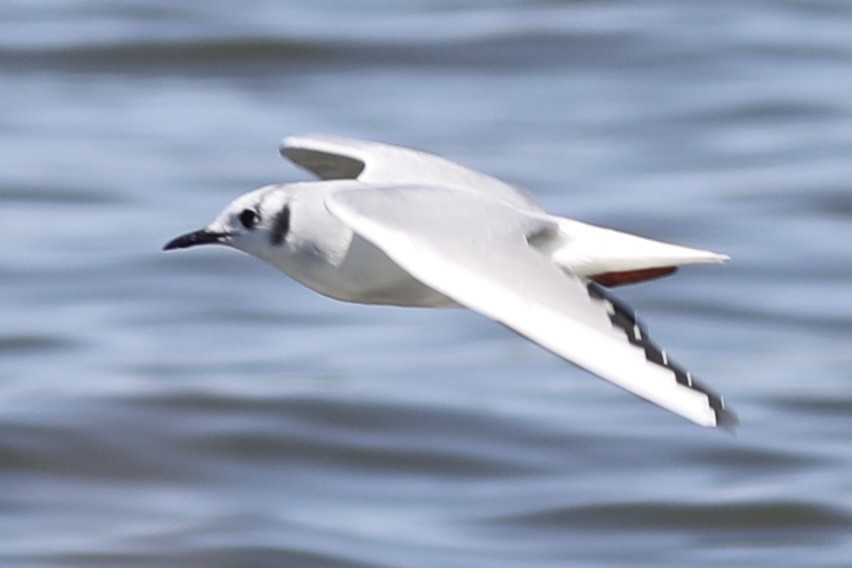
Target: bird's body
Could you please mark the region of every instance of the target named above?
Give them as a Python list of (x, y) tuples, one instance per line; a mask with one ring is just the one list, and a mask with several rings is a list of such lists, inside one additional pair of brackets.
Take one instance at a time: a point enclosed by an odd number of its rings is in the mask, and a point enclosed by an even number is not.
[(430, 154), (372, 142), (338, 138), (302, 136), (285, 139), (281, 153), (320, 176), (321, 181), (266, 186), (237, 198), (209, 226), (171, 241), (166, 250), (208, 243), (226, 244), (262, 259), (318, 293), (343, 301), (418, 307), (468, 307), (496, 320), (555, 353), (629, 391), (704, 426), (732, 426), (736, 420), (718, 396), (698, 384), (651, 341), (630, 310), (613, 298), (599, 286), (640, 281), (664, 275), (681, 265), (722, 262), (726, 256), (637, 237), (545, 213), (528, 194), (508, 184)]
[(331, 192), (358, 189), (362, 184), (347, 179), (315, 182), (273, 185), (266, 186), (244, 196), (255, 208), (279, 211), (286, 206), (290, 217), (288, 237), (275, 247), (265, 240), (247, 242), (244, 251), (276, 267), (295, 280), (321, 294), (338, 300), (357, 303), (414, 307), (457, 307), (456, 303), (421, 283), (389, 258), (384, 252), (359, 235), (329, 212), (324, 199)]

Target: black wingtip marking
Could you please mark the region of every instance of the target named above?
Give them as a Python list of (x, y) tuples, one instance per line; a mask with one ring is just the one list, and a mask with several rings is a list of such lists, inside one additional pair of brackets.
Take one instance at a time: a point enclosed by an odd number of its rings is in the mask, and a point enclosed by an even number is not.
[(591, 281), (587, 286), (590, 297), (608, 303), (611, 324), (624, 332), (629, 343), (643, 349), (647, 360), (672, 371), (676, 380), (680, 384), (707, 396), (709, 405), (714, 412), (717, 427), (733, 432), (739, 423), (738, 419), (735, 413), (726, 408), (723, 400), (719, 395), (693, 379), (690, 373), (674, 361), (650, 339), (644, 326), (637, 320), (635, 312), (630, 308), (604, 291), (603, 287)]
[(739, 420), (737, 414), (725, 408), (724, 403), (721, 398), (717, 397), (716, 398), (718, 405), (714, 404), (714, 397), (710, 396), (710, 400), (711, 406), (714, 410), (716, 415), (716, 426), (732, 434), (736, 434), (736, 429), (739, 425)]
[[(663, 356), (663, 352), (661, 350), (657, 349), (651, 344), (646, 342), (643, 346), (645, 351), (645, 356), (647, 360), (664, 367), (671, 368), (671, 366), (667, 364), (667, 359)], [(632, 335), (628, 331), (628, 338)], [(675, 370), (675, 376), (679, 373)]]
[(290, 208), (285, 204), (280, 211), (275, 216), (271, 232), (270, 241), (273, 246), (280, 246), (283, 242), (289, 230), (290, 218)]

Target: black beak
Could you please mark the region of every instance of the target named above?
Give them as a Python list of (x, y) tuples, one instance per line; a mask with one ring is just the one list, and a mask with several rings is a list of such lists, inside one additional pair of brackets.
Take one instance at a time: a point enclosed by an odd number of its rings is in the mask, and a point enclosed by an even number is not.
[(175, 249), (186, 248), (198, 245), (220, 243), (229, 234), (218, 232), (213, 232), (206, 229), (201, 229), (177, 237), (167, 243), (162, 250), (166, 251)]

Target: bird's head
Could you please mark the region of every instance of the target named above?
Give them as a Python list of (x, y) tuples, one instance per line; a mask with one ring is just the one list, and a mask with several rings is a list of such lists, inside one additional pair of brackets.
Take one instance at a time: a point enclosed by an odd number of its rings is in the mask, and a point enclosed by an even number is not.
[(178, 236), (167, 243), (162, 250), (172, 250), (206, 244), (220, 244), (232, 247), (262, 259), (266, 258), (284, 245), (290, 229), (291, 195), (282, 184), (263, 187), (240, 196), (232, 202), (206, 227)]

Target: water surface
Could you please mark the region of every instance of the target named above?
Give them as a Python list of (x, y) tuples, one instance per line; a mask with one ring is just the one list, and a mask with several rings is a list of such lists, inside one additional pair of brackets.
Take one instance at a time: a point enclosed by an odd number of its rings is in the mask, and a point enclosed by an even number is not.
[[(0, 270), (0, 561), (3, 566), (399, 566), (848, 566), (852, 557), (852, 354), (852, 238), (852, 102), (852, 8), (846, 2), (443, 2), (246, 2), (60, 1), (6, 3), (0, 10)], [(701, 429), (609, 387), (472, 313), (351, 306), (319, 297), (248, 257), (220, 249), (161, 254), (165, 240), (208, 222), (232, 197), (262, 184), (307, 178), (277, 157), (276, 144), (285, 134), (308, 131), (370, 138), (427, 149), (525, 186), (553, 213), (732, 255), (727, 266), (687, 268), (672, 278), (618, 292), (643, 315), (656, 338), (739, 411), (742, 424), (735, 437)]]

